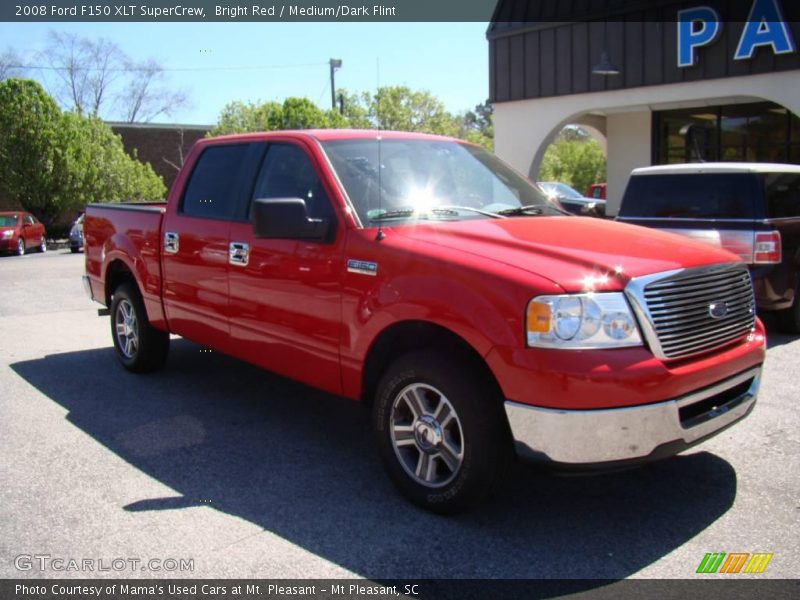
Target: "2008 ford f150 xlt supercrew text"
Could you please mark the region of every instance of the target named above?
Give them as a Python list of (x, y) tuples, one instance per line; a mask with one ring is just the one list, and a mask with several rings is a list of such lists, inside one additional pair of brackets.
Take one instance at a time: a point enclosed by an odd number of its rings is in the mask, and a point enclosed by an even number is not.
[(88, 293), (109, 308), (114, 349), (123, 365), (133, 372), (150, 371), (164, 365), (170, 332), (315, 387), (370, 404), (380, 451), (394, 484), (411, 500), (434, 511), (451, 512), (481, 501), (496, 486), (513, 454), (575, 468), (613, 467), (673, 455), (746, 417), (755, 403), (765, 351), (764, 329), (755, 315), (752, 286), (746, 266), (728, 252), (669, 234), (630, 225), (565, 215), (542, 191), (485, 151), (457, 140), (417, 134), (331, 130), (246, 134), (201, 140), (192, 150), (164, 204), (89, 205), (84, 225)]

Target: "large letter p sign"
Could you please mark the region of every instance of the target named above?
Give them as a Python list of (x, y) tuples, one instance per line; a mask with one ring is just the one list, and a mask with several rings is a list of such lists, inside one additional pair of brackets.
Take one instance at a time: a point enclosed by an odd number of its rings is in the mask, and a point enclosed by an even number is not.
[(718, 14), (713, 8), (703, 6), (695, 8), (678, 11), (678, 35), (677, 39), (678, 61), (678, 67), (688, 67), (696, 64), (697, 59), (695, 50), (699, 47), (705, 46), (713, 42), (722, 30)]

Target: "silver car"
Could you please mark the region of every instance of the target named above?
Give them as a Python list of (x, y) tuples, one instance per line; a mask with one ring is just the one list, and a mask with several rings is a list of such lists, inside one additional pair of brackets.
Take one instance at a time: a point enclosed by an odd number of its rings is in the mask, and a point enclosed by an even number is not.
[(69, 246), (72, 253), (78, 253), (84, 246), (83, 226), (84, 218), (84, 214), (81, 214), (72, 225), (69, 234)]

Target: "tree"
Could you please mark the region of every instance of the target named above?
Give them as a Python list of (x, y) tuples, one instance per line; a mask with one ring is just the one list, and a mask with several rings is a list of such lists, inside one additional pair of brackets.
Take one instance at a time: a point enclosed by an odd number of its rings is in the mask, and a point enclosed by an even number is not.
[(210, 136), (259, 131), (269, 131), (280, 129), (282, 122), (282, 105), (276, 102), (254, 103), (246, 103), (239, 101), (234, 101), (224, 107), (216, 124), (209, 133)]
[(347, 120), (336, 110), (324, 110), (317, 107), (313, 102), (306, 98), (289, 97), (285, 100), (282, 107), (282, 116), (281, 129), (339, 128), (348, 126)]
[(61, 150), (62, 166), (56, 171), (60, 177), (57, 181), (59, 189), (69, 192), (71, 208), (83, 206), (90, 202), (116, 202), (126, 200), (161, 200), (167, 192), (163, 182), (155, 173), (150, 165), (139, 162), (126, 153), (120, 137), (97, 117), (87, 117), (73, 113), (63, 113), (58, 145)]
[(126, 55), (116, 43), (102, 37), (96, 39), (80, 37), (76, 34), (50, 31), (46, 50), (40, 54), (40, 59), (49, 65), (53, 80), (50, 86), (60, 106), (81, 114), (100, 115), (120, 114), (127, 122), (148, 121), (162, 114), (170, 114), (176, 109), (186, 105), (187, 97), (185, 92), (171, 90), (163, 84), (165, 77), (164, 67), (154, 58), (136, 62)]
[(164, 68), (152, 58), (138, 63), (126, 61), (127, 67), (132, 75), (129, 80), (121, 97), (126, 120), (131, 123), (139, 121), (149, 122), (161, 114), (169, 114), (177, 107), (185, 106), (187, 102), (186, 93), (180, 90), (172, 91), (166, 86), (162, 85), (165, 79)]
[(546, 181), (559, 181), (567, 184), (575, 188), (582, 193), (586, 192), (590, 184), (599, 181), (605, 181), (606, 175), (606, 158), (597, 141), (591, 138), (587, 138), (583, 140), (571, 139), (561, 139), (556, 141), (547, 149), (543, 158), (539, 173), (539, 180)]
[(44, 220), (46, 205), (60, 202), (53, 172), (58, 159), (58, 149), (55, 141), (60, 123), (60, 112), (56, 104), (36, 82), (11, 78), (0, 83), (0, 181), (6, 194), (16, 199), (26, 208)]
[(55, 97), (61, 105), (81, 113), (96, 115), (109, 99), (108, 89), (120, 75), (124, 61), (124, 54), (115, 43), (104, 38), (92, 39), (80, 37), (73, 33), (49, 31), (47, 49), (41, 55), (51, 68), (55, 78)]
[(379, 88), (376, 94), (370, 98), (369, 113), (372, 120), (380, 129), (420, 132), (444, 135), (456, 135), (459, 130), (455, 118), (446, 111), (441, 101), (427, 91), (413, 91), (405, 86), (389, 86)]
[(364, 92), (360, 94), (348, 92), (347, 90), (340, 89), (337, 96), (340, 100), (340, 103), (343, 110), (343, 114), (349, 124), (349, 127), (357, 129), (369, 129), (375, 127), (370, 117), (370, 108), (371, 98), (368, 92)]
[(306, 98), (289, 97), (281, 104), (274, 102), (254, 103), (232, 102), (224, 107), (217, 124), (209, 132), (209, 136), (258, 131), (270, 131), (286, 129), (331, 128), (346, 128), (350, 126), (348, 119), (337, 111), (321, 109)]
[(34, 81), (11, 78), (0, 83), (0, 178), (5, 192), (50, 227), (62, 215), (94, 201), (151, 200), (161, 199), (166, 192), (164, 184), (149, 165), (143, 164), (127, 155), (119, 137), (97, 117), (89, 117), (73, 112), (62, 113), (53, 99)]
[(2, 81), (13, 76), (18, 77), (24, 74), (24, 70), (21, 66), (22, 62), (20, 57), (13, 49), (9, 48), (0, 55), (0, 81)]
[(474, 110), (466, 112), (461, 118), (460, 128), (458, 136), (471, 142), (482, 146), (490, 150), (493, 149), (494, 128), (493, 125), (493, 109), (488, 100), (483, 103), (476, 106)]
[(435, 96), (425, 91), (414, 91), (404, 86), (381, 87), (375, 94), (369, 92), (353, 93), (343, 90), (338, 91), (343, 111), (321, 109), (307, 98), (288, 97), (281, 105), (275, 102), (252, 103), (234, 102), (227, 104), (221, 113), (216, 126), (208, 133), (212, 136), (251, 131), (269, 131), (282, 129), (331, 128), (372, 128), (429, 133), (459, 137), (491, 149), (493, 144), (492, 109), (488, 102), (476, 106), (475, 111), (470, 111), (460, 116), (453, 116)]

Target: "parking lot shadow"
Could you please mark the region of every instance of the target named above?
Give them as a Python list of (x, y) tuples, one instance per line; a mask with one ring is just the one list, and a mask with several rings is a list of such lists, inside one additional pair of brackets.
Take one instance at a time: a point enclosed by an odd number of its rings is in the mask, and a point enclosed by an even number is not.
[(188, 506), (205, 505), (246, 520), (356, 574), (369, 578), (623, 578), (640, 570), (691, 539), (725, 513), (735, 501), (737, 479), (728, 462), (705, 451), (681, 456), (639, 469), (590, 477), (559, 477), (522, 464), (515, 465), (508, 482), (495, 501), (470, 513), (448, 518), (428, 514), (401, 499), (384, 474), (370, 435), (368, 413), (355, 403), (316, 391), (184, 341), (175, 339), (166, 369), (154, 375), (135, 376), (118, 367), (111, 348), (58, 354), (10, 365), (15, 372), (68, 411), (67, 420), (136, 468), (180, 493), (180, 497), (142, 498), (118, 509), (127, 511), (178, 510)]
[(767, 345), (768, 349), (778, 346), (790, 343), (798, 339), (800, 336), (787, 333), (784, 332), (779, 322), (778, 315), (773, 312), (764, 311), (759, 313), (758, 315), (765, 325), (767, 337)]

